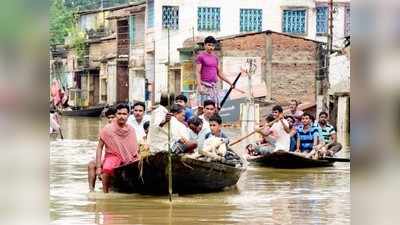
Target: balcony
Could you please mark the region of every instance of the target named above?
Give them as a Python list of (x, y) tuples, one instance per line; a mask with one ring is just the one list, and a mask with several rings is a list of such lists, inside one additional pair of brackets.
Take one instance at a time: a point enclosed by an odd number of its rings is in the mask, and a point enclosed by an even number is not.
[(100, 28), (95, 30), (93, 29), (87, 30), (86, 33), (89, 40), (98, 39), (106, 37), (111, 35), (112, 34), (111, 30), (103, 28)]

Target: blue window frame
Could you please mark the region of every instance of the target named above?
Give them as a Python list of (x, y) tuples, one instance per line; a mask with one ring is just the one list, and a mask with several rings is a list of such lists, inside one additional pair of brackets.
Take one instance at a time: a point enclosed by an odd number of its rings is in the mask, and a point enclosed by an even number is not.
[(133, 15), (129, 16), (129, 37), (131, 49), (133, 49), (134, 43), (135, 43), (136, 27), (136, 20), (135, 16), (131, 16)]
[(198, 31), (220, 31), (220, 8), (214, 7), (199, 7), (198, 10)]
[(283, 16), (282, 31), (286, 33), (301, 34), (305, 34), (306, 32), (306, 10), (304, 9), (296, 9), (292, 10), (283, 10)]
[(244, 32), (261, 31), (262, 29), (262, 9), (240, 9), (240, 32)]
[(324, 6), (322, 7), (316, 7), (316, 33), (319, 34), (326, 34), (328, 30), (328, 7)]
[(167, 29), (168, 28), (176, 30), (179, 28), (179, 6), (163, 6), (162, 9), (162, 22), (163, 28)]
[(147, 28), (151, 28), (154, 27), (154, 0), (148, 0), (147, 13)]

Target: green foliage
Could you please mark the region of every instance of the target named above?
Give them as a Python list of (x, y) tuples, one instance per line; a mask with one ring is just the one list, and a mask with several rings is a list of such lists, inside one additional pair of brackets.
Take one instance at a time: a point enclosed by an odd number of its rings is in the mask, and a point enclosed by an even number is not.
[(73, 11), (66, 8), (63, 3), (63, 0), (52, 0), (49, 13), (49, 19), (50, 45), (63, 44), (64, 44), (65, 38), (68, 34), (69, 29), (74, 26), (74, 22)]
[(73, 49), (74, 49), (75, 53), (78, 57), (78, 58), (82, 59), (85, 55), (87, 48), (85, 40), (86, 40), (86, 34), (75, 27), (77, 26), (74, 26), (69, 29), (68, 28), (69, 34), (69, 47)]

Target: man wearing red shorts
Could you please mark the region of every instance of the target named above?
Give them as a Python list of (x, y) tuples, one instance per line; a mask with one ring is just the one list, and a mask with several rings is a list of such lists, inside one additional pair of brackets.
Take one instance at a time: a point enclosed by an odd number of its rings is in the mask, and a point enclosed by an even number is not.
[[(103, 189), (103, 193), (108, 193), (110, 185), (110, 178), (113, 174), (114, 170), (119, 167), (139, 160), (138, 149), (135, 131), (133, 127), (127, 124), (127, 120), (129, 113), (129, 106), (125, 104), (119, 104), (116, 108), (116, 117), (112, 123), (108, 124), (100, 131), (99, 140), (96, 153), (96, 174), (102, 177)], [(103, 164), (101, 162), (101, 158), (103, 147), (105, 145), (105, 154)]]

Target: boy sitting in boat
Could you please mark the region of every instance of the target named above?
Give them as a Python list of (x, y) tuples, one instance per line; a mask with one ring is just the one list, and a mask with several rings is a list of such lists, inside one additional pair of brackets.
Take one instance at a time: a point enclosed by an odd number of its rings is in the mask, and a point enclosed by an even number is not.
[(217, 114), (216, 114), (209, 118), (209, 123), (211, 132), (205, 135), (205, 139), (204, 143), (203, 148), (199, 150), (200, 154), (207, 157), (212, 160), (216, 161), (220, 161), (225, 158), (224, 157), (227, 151), (227, 145), (229, 142), (229, 138), (222, 132), (221, 127), (222, 121), (221, 117)]
[(189, 129), (186, 127), (185, 122), (185, 108), (179, 105), (175, 104), (171, 106), (171, 112), (173, 115), (170, 122), (171, 138), (171, 145), (172, 151), (176, 153), (176, 154), (183, 153), (193, 153), (194, 149), (197, 147), (197, 143), (193, 141), (190, 140), (189, 133)]
[(314, 129), (311, 125), (311, 115), (307, 113), (303, 113), (301, 121), (303, 126), (298, 128), (297, 129), (297, 136), (296, 151), (294, 152), (306, 154), (304, 155), (309, 156), (313, 154), (312, 149), (313, 151), (316, 147), (318, 143), (318, 130)]

